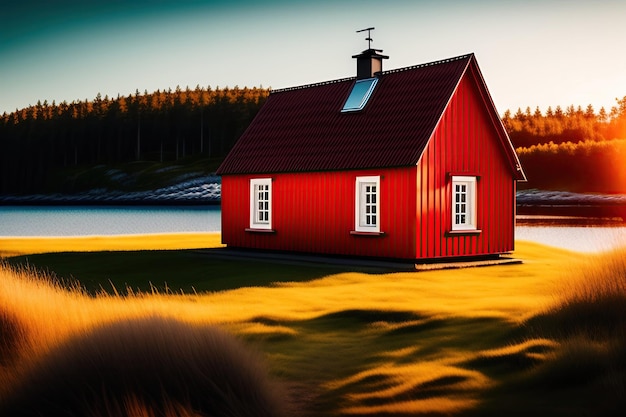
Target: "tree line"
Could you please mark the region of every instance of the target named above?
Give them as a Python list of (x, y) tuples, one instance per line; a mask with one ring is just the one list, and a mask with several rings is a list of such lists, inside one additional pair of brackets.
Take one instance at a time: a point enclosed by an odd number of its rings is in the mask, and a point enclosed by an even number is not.
[[(27, 194), (64, 191), (50, 189), (49, 178), (68, 167), (123, 164), (135, 161), (169, 162), (192, 156), (223, 158), (249, 124), (269, 95), (269, 88), (215, 88), (198, 86), (194, 89), (176, 87), (175, 91), (138, 92), (112, 99), (98, 94), (94, 100), (54, 103), (43, 102), (0, 116), (0, 194)], [(597, 112), (590, 106), (549, 107), (544, 113), (537, 106), (533, 112), (530, 107), (513, 113), (508, 109), (501, 118), (517, 151), (529, 180), (522, 188), (565, 189), (576, 191), (626, 192), (626, 169), (620, 169), (626, 159), (626, 96), (608, 111), (602, 108)]]
[(528, 179), (527, 183), (520, 184), (520, 188), (534, 188), (583, 192), (626, 193), (626, 122), (626, 97), (615, 99), (617, 103), (608, 113), (603, 107), (596, 113), (591, 105), (585, 108), (569, 106), (564, 110), (558, 105), (554, 110), (550, 106), (543, 114), (538, 107), (533, 112), (529, 107), (523, 112), (519, 108), (514, 115), (507, 109), (502, 118), (505, 127), (515, 147)]
[(544, 114), (537, 106), (533, 112), (529, 106), (523, 111), (519, 107), (514, 115), (509, 109), (503, 114), (502, 121), (515, 147), (527, 147), (541, 143), (561, 143), (569, 141), (574, 143), (587, 140), (599, 141), (622, 138), (626, 135), (626, 96), (621, 99), (616, 99), (617, 104), (611, 108), (609, 113), (603, 106), (597, 113), (591, 104), (584, 109), (580, 106), (569, 105), (564, 111), (560, 106), (548, 107)]
[(112, 98), (98, 94), (94, 100), (55, 103), (41, 102), (11, 113), (4, 113), (0, 119), (0, 194), (24, 194), (45, 192), (47, 179), (54, 172), (69, 166), (112, 165), (138, 161), (174, 161), (194, 155), (203, 155), (207, 157), (224, 157), (258, 111), (270, 93), (268, 88), (215, 88), (198, 86), (194, 89), (178, 87), (174, 90), (139, 93)]

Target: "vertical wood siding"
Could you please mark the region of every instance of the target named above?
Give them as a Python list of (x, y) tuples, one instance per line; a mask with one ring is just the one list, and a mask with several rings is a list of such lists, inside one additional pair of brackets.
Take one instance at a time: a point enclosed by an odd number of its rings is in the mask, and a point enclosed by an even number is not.
[[(372, 256), (388, 258), (413, 258), (415, 253), (415, 221), (416, 203), (415, 194), (416, 184), (415, 167), (407, 168), (374, 170), (264, 175), (225, 175), (222, 179), (222, 242), (232, 247), (253, 248), (327, 254), (338, 254), (358, 256)], [(356, 176), (380, 175), (380, 221), (382, 236), (356, 236), (349, 233), (355, 229), (355, 190)], [(249, 179), (262, 177), (272, 177), (272, 227), (275, 233), (260, 233), (245, 231), (249, 226)]]
[[(417, 170), (417, 184), (421, 200), (416, 213), (417, 237), (415, 258), (428, 258), (485, 255), (508, 252), (514, 249), (515, 201), (515, 184), (503, 149), (471, 75), (467, 74), (462, 80), (423, 155)], [(450, 174), (479, 176), (477, 183), (477, 224), (481, 234), (449, 234), (451, 227), (451, 181)]]

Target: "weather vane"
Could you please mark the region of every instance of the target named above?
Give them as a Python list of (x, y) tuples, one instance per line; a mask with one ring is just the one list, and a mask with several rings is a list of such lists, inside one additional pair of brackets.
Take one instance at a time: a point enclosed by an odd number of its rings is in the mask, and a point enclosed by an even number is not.
[(372, 27), (368, 27), (370, 28), (360, 29), (362, 30), (357, 30), (356, 33), (367, 31), (368, 33), (367, 38), (366, 36), (365, 40), (368, 41), (368, 49), (371, 49), (371, 43), (373, 40), (371, 37), (371, 30), (373, 30), (376, 28)]

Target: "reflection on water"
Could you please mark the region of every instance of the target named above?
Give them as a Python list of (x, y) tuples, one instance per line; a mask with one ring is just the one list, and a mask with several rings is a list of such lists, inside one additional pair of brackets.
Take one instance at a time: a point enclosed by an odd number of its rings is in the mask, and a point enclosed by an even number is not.
[(518, 215), (516, 218), (516, 226), (543, 226), (566, 227), (626, 227), (626, 223), (620, 218), (577, 217), (571, 216), (555, 216), (533, 215)]
[(601, 252), (619, 247), (626, 246), (626, 223), (619, 218), (597, 218), (550, 216), (518, 216), (516, 224), (516, 239), (532, 241), (561, 248), (583, 252)]

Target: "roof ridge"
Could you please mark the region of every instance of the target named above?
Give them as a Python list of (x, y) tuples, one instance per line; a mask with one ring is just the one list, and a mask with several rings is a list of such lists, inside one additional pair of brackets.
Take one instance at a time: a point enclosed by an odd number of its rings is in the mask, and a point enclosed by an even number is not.
[[(389, 74), (436, 65), (447, 63), (468, 58), (474, 55), (474, 53), (471, 53), (445, 59), (404, 67), (383, 71), (381, 75)], [(284, 88), (270, 90), (270, 94), (284, 92), (299, 90), (314, 87), (328, 85), (353, 80), (357, 77), (355, 76), (319, 82)]]
[(473, 53), (467, 54), (435, 61), (404, 67), (383, 71), (382, 75), (388, 74), (406, 71), (409, 70), (421, 68), (429, 66), (438, 65), (442, 64), (456, 61), (469, 58), (475, 55)]
[(276, 93), (296, 90), (305, 89), (307, 88), (321, 86), (333, 84), (348, 81), (353, 80), (357, 77), (355, 76), (351, 77), (347, 77), (339, 79), (325, 81), (297, 86), (283, 88), (272, 90), (271, 89), (270, 93)]

